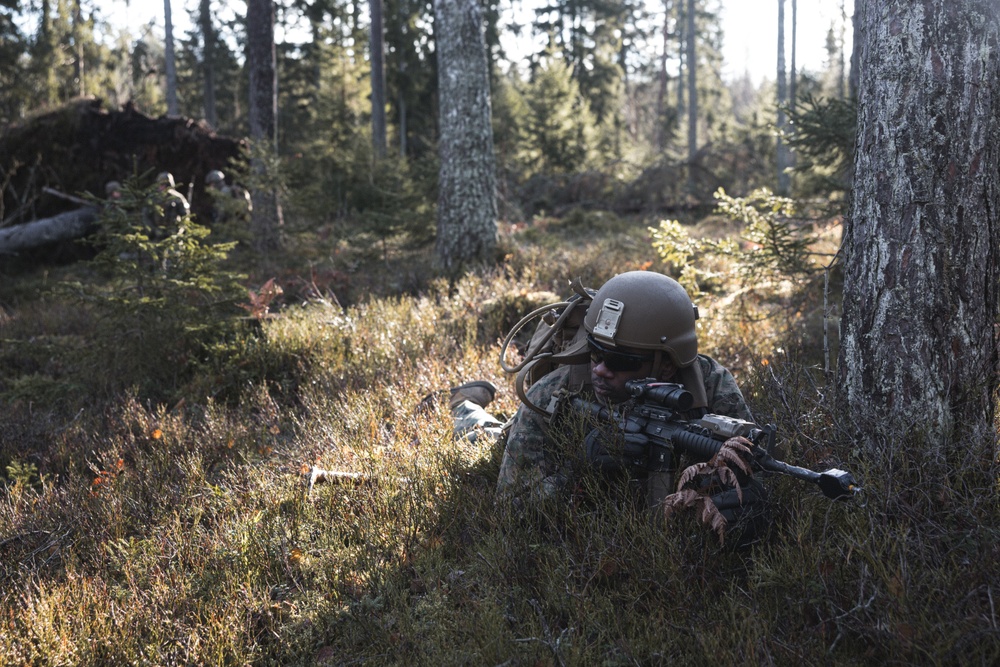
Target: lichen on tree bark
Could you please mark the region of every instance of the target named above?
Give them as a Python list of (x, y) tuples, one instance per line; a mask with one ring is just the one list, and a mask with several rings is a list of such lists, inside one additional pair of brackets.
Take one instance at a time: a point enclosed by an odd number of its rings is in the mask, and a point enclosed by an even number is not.
[(920, 429), (934, 454), (959, 430), (964, 434), (991, 432), (997, 379), (997, 349), (994, 330), (997, 313), (1000, 235), (1000, 28), (994, 2), (987, 0), (924, 0), (920, 2), (871, 0), (858, 3), (861, 25), (858, 135), (852, 206), (844, 237), (845, 284), (840, 371), (842, 392), (855, 421), (864, 425), (871, 442), (909, 426)]
[(491, 118), (488, 72), (480, 6), (473, 0), (441, 0), (435, 3), (436, 22), (435, 27), (438, 51), (440, 99), (440, 140), (439, 144), (440, 172), (438, 205), (436, 254), (439, 264), (446, 273), (452, 274), (471, 263), (488, 261), (494, 253), (496, 244), (496, 181)]

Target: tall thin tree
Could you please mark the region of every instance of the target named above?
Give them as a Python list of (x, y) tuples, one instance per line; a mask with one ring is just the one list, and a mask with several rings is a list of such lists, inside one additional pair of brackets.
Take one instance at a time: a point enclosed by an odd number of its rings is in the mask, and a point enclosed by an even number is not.
[(74, 64), (75, 74), (77, 85), (77, 95), (81, 97), (87, 95), (86, 80), (86, 62), (84, 46), (84, 29), (82, 9), (80, 0), (74, 0), (72, 18), (73, 16), (72, 28), (73, 44), (75, 53)]
[(271, 159), (277, 152), (277, 91), (276, 56), (274, 38), (275, 9), (273, 0), (248, 0), (246, 20), (247, 33), (246, 52), (247, 67), (249, 74), (249, 96), (248, 119), (253, 151), (251, 167), (253, 173), (252, 196), (254, 203), (251, 224), (255, 248), (265, 257), (280, 249), (282, 245), (281, 235), (283, 220), (276, 177), (271, 166), (276, 162)]
[(165, 32), (164, 43), (167, 113), (173, 116), (178, 115), (177, 82), (171, 6), (171, 0), (164, 0), (164, 28)]
[(688, 101), (688, 178), (687, 189), (689, 194), (695, 194), (695, 180), (694, 163), (697, 151), (698, 106), (697, 81), (697, 53), (696, 49), (697, 33), (695, 29), (696, 5), (696, 0), (687, 0), (686, 21), (686, 54)]
[(199, 24), (202, 41), (203, 110), (205, 121), (213, 128), (217, 127), (217, 120), (215, 90), (215, 50), (216, 34), (212, 18), (211, 7), (211, 0), (200, 0), (199, 7)]
[(837, 98), (841, 100), (845, 99), (845, 92), (846, 88), (845, 83), (847, 75), (845, 59), (845, 47), (846, 49), (845, 41), (847, 18), (845, 5), (845, 1), (841, 0), (840, 5), (840, 16), (838, 38), (838, 54), (839, 58), (838, 63), (838, 69), (836, 86)]
[(787, 117), (785, 108), (788, 100), (785, 58), (785, 0), (778, 0), (777, 72), (777, 126), (776, 145), (777, 193), (787, 195), (790, 188), (790, 180), (788, 172), (789, 159), (787, 146), (783, 139), (782, 134), (786, 130)]
[(686, 22), (684, 18), (686, 11), (686, 0), (677, 0), (677, 19), (676, 23), (677, 27), (676, 31), (678, 62), (677, 85), (676, 93), (677, 95), (677, 110), (678, 114), (682, 114), (686, 108), (685, 101), (685, 91), (684, 74), (686, 62), (685, 56), (687, 39), (686, 34)]
[(788, 95), (789, 99), (788, 103), (790, 107), (794, 108), (797, 97), (797, 83), (798, 77), (796, 61), (797, 53), (797, 0), (791, 0), (791, 35), (790, 58), (790, 73), (788, 89)]
[(669, 76), (667, 70), (667, 65), (670, 46), (671, 29), (671, 0), (664, 0), (664, 16), (661, 31), (661, 49), (658, 72), (658, 83), (656, 109), (656, 125), (655, 138), (657, 151), (662, 151), (666, 143), (666, 129), (665, 125), (666, 107), (666, 99)]
[(384, 158), (387, 150), (386, 105), (384, 53), (384, 30), (382, 12), (383, 5), (382, 0), (369, 0), (371, 26), (370, 31), (370, 54), (371, 72), (372, 132), (373, 152), (376, 159)]

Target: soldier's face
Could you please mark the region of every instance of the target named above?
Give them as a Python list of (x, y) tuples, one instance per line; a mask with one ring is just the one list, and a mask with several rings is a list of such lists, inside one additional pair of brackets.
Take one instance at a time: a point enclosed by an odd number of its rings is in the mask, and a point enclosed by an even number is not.
[(653, 357), (646, 352), (622, 348), (605, 346), (590, 340), (591, 360), (591, 378), (594, 392), (598, 399), (612, 403), (619, 403), (628, 399), (629, 395), (625, 388), (625, 383), (631, 380), (647, 378), (652, 371)]
[[(623, 347), (609, 348), (591, 342), (591, 378), (594, 392), (598, 399), (611, 403), (620, 403), (626, 401), (630, 396), (625, 386), (628, 381), (651, 377), (654, 357), (646, 351)], [(665, 359), (661, 363), (662, 368), (658, 380), (665, 381), (673, 377), (676, 369)]]
[(625, 383), (629, 381), (649, 377), (653, 362), (647, 362), (641, 371), (611, 371), (603, 362), (598, 364), (591, 363), (591, 376), (594, 393), (600, 400), (612, 403), (620, 403), (628, 399), (629, 395), (625, 388)]

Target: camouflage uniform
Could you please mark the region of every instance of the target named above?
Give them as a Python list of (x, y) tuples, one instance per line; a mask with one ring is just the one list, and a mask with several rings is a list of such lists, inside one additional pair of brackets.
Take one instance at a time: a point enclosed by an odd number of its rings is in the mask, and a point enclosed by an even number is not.
[(221, 171), (213, 170), (205, 177), (206, 191), (212, 201), (211, 218), (214, 227), (219, 228), (224, 235), (239, 240), (249, 240), (249, 227), (253, 207), (249, 192), (241, 186), (227, 184)]
[(174, 188), (174, 179), (169, 173), (163, 172), (157, 178), (157, 190), (152, 194), (143, 210), (143, 220), (150, 232), (150, 238), (160, 240), (174, 234), (180, 230), (182, 219), (190, 214), (190, 206), (186, 198)]
[[(526, 490), (544, 497), (552, 496), (568, 485), (573, 478), (573, 462), (584, 456), (582, 440), (568, 443), (569, 447), (578, 451), (560, 452), (556, 438), (563, 433), (572, 433), (571, 429), (561, 428), (554, 434), (544, 416), (522, 405), (513, 419), (508, 434), (498, 481), (498, 490), (518, 492)], [(695, 362), (700, 365), (707, 395), (707, 413), (719, 414), (753, 421), (752, 415), (731, 373), (711, 357), (699, 354)], [(563, 366), (543, 377), (529, 388), (526, 396), (537, 406), (548, 406), (553, 395), (568, 385), (571, 367)], [(702, 416), (701, 411), (692, 411), (681, 415), (687, 420), (696, 419)]]
[(454, 418), (454, 426), (453, 435), (456, 440), (465, 439), (471, 442), (475, 442), (484, 435), (494, 439), (501, 438), (504, 425), (489, 413), (481, 406), (469, 400), (465, 400), (450, 409)]

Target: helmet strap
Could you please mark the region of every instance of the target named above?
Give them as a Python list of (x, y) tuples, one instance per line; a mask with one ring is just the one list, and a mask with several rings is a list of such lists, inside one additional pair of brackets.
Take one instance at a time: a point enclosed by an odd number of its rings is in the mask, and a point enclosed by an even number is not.
[(662, 364), (663, 356), (663, 352), (660, 350), (655, 350), (653, 363), (651, 371), (650, 376), (658, 380), (660, 379), (660, 375)]

